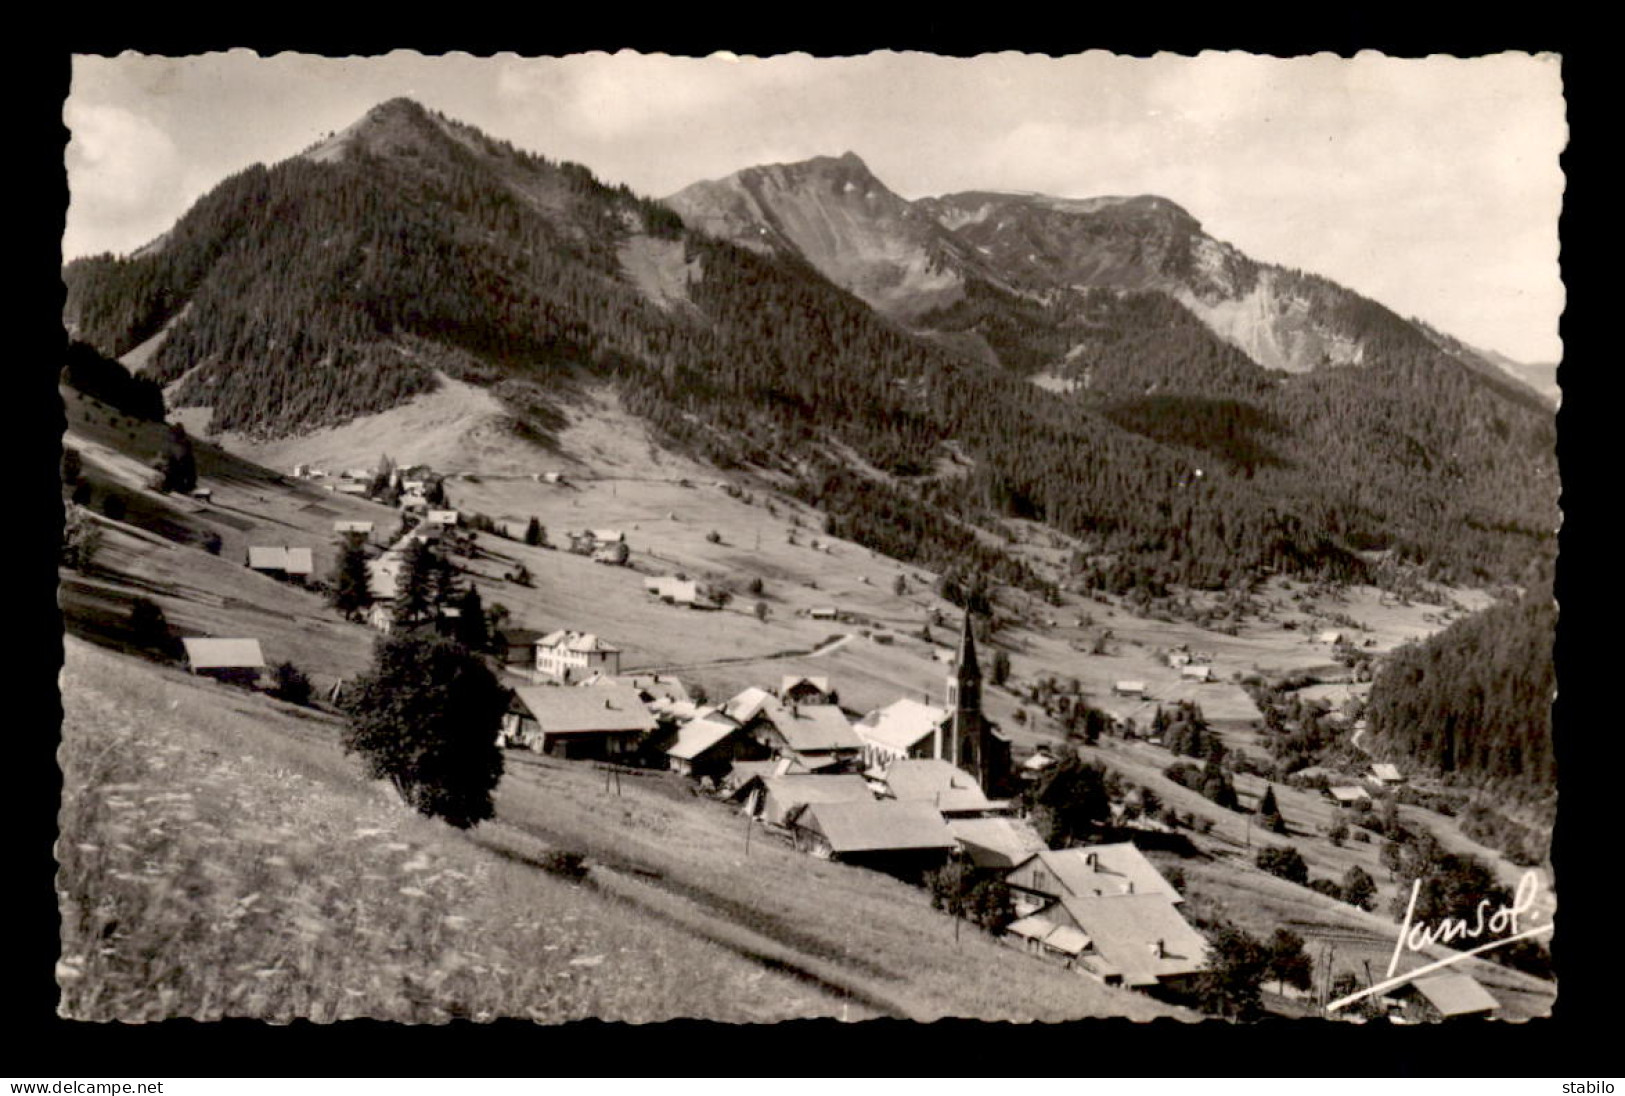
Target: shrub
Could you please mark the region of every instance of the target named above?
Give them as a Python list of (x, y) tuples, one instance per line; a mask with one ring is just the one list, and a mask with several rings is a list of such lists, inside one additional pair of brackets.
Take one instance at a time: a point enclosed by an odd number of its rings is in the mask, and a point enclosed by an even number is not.
[(586, 876), (589, 870), (584, 853), (568, 850), (555, 850), (547, 853), (540, 859), (540, 866), (547, 872), (564, 877), (573, 881), (578, 881)]
[(312, 693), (312, 685), (310, 679), (290, 661), (283, 661), (274, 668), (271, 695), (287, 702), (304, 706), (309, 704)]
[(1302, 885), (1308, 885), (1308, 866), (1296, 849), (1288, 846), (1262, 848), (1257, 854), (1256, 863), (1258, 867), (1274, 875)]
[(62, 564), (82, 572), (90, 569), (101, 547), (103, 535), (100, 525), (79, 505), (70, 505), (65, 525), (60, 558)]

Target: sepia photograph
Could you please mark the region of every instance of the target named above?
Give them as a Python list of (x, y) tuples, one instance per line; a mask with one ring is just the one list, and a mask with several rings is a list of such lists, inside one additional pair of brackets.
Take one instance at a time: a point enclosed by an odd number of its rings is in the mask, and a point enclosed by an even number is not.
[(1539, 51), (1462, 56), (933, 52), (330, 56), (238, 50), (74, 56), (62, 114), (67, 200), (61, 250), (60, 810), (56, 817), (57, 1016), (70, 1021), (470, 1022), (1149, 1021), (1427, 1026), (1542, 1021), (1557, 1007), (1557, 671), (1562, 162), (1569, 135), (1562, 59)]

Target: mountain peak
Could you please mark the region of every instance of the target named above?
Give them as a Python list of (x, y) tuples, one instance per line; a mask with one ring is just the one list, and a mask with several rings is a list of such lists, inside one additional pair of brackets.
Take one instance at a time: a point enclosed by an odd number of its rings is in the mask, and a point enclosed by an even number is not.
[(379, 155), (387, 155), (409, 148), (422, 153), (437, 139), (446, 137), (446, 127), (428, 108), (408, 97), (394, 97), (373, 107), (352, 125), (320, 142), (304, 154), (306, 158), (320, 162), (337, 161), (357, 150)]

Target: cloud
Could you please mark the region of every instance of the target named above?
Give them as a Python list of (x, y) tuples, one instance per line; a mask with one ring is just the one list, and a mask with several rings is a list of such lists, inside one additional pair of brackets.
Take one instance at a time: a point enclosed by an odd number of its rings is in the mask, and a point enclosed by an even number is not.
[(64, 248), (65, 255), (79, 254), (90, 240), (95, 247), (125, 250), (137, 247), (169, 227), (176, 192), (187, 185), (190, 174), (173, 141), (161, 128), (130, 110), (114, 105), (69, 102), (63, 116), (72, 134), (65, 154), (70, 194)]

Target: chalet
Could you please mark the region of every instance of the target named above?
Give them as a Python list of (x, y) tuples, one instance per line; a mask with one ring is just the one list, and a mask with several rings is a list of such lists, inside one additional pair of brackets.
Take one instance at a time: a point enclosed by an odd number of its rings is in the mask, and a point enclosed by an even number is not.
[(1174, 651), (1167, 654), (1167, 665), (1171, 668), (1182, 669), (1191, 663), (1191, 657), (1189, 653), (1180, 651)]
[(212, 498), (212, 490), (205, 487), (198, 487), (190, 492), (190, 496), (194, 499), (203, 502), (209, 502)]
[(245, 638), (203, 638), (183, 638), (187, 668), (191, 673), (235, 684), (252, 685), (258, 681), (260, 673), (266, 666), (258, 639)]
[(365, 482), (347, 481), (338, 484), (332, 488), (335, 492), (357, 497), (364, 497), (369, 494), (369, 484)]
[(419, 496), (423, 495), (426, 489), (427, 481), (421, 478), (403, 478), (400, 485), (404, 493)]
[(645, 736), (655, 729), (656, 723), (633, 689), (607, 682), (584, 688), (549, 686), (522, 686), (514, 690), (514, 698), (503, 724), (504, 743), (563, 758), (612, 758), (634, 753)]
[(334, 523), (334, 532), (342, 536), (356, 535), (370, 537), (374, 530), (374, 523), (367, 521), (339, 521)]
[(1184, 899), (1133, 843), (1123, 842), (1058, 850), (1040, 850), (1007, 873), (1005, 880), (1012, 892), (1017, 914), (1025, 916), (1064, 898), (1087, 898), (1155, 894), (1175, 905)]
[(990, 801), (975, 779), (945, 760), (930, 758), (903, 759), (892, 762), (875, 782), (882, 797), (903, 801), (928, 802), (945, 817), (956, 816), (972, 817), (1008, 809), (1008, 803)]
[[(625, 541), (618, 541), (598, 545), (591, 553), (592, 562), (615, 566), (625, 565), (629, 561), (630, 551)], [(693, 607), (703, 607), (697, 605)]]
[(733, 710), (725, 709), (746, 728), (747, 732), (776, 756), (794, 758), (810, 769), (842, 768), (857, 761), (862, 747), (862, 742), (841, 710), (835, 705), (811, 705), (785, 704), (766, 693), (764, 700), (741, 709), (747, 714), (743, 718)]
[(945, 817), (945, 821), (963, 856), (977, 868), (1007, 870), (1016, 867), (1047, 847), (1043, 839), (1028, 821), (1004, 817)]
[(809, 614), (812, 619), (817, 620), (826, 620), (833, 621), (839, 619), (839, 613), (837, 609), (833, 607), (819, 607), (811, 609)]
[(249, 568), (277, 579), (302, 583), (307, 580), (314, 571), (311, 548), (252, 546), (248, 549), (246, 564)]
[(295, 478), (310, 478), (312, 474), (311, 466), (307, 464), (300, 464), (293, 467), (293, 474)]
[(756, 745), (733, 720), (714, 710), (685, 723), (677, 729), (676, 737), (665, 750), (671, 770), (696, 778), (720, 778), (730, 770), (736, 760), (760, 757), (755, 751)]
[(1343, 632), (1332, 630), (1326, 630), (1318, 633), (1315, 638), (1316, 642), (1327, 645), (1334, 646), (1341, 644), (1345, 638)]
[(613, 681), (632, 688), (638, 693), (646, 705), (664, 702), (668, 705), (673, 704), (692, 703), (692, 698), (681, 680), (674, 675), (661, 673), (639, 673), (612, 675), (596, 670), (582, 681), (581, 685), (590, 685), (602, 681)]
[(536, 642), (536, 669), (538, 673), (552, 677), (567, 684), (585, 677), (597, 670), (612, 676), (618, 675), (620, 670), (620, 650), (591, 633), (581, 633), (570, 630), (555, 630)]
[(458, 510), (440, 509), (428, 509), (425, 515), (425, 522), (430, 525), (444, 529), (455, 527), (460, 523), (460, 514)]
[(805, 804), (793, 813), (789, 820), (797, 849), (821, 858), (860, 864), (913, 879), (944, 862), (958, 845), (939, 815), (928, 804), (917, 802), (854, 800)]
[(934, 661), (942, 662), (948, 664), (953, 664), (955, 653), (952, 648), (944, 647), (935, 647), (932, 656)]
[(1430, 1022), (1467, 1017), (1484, 1017), (1500, 1008), (1499, 1002), (1473, 978), (1463, 972), (1446, 970), (1417, 978), (1398, 987), (1383, 996), (1391, 1015), (1410, 1022)]
[(1369, 793), (1362, 787), (1355, 785), (1331, 785), (1326, 788), (1326, 794), (1339, 808), (1350, 809), (1358, 807), (1362, 803), (1368, 804), (1372, 801)]
[(760, 795), (750, 804), (750, 813), (773, 826), (788, 826), (792, 812), (805, 804), (843, 802), (872, 802), (874, 797), (866, 782), (857, 775), (821, 775), (813, 773), (793, 773), (789, 771), (796, 763), (791, 759), (778, 759), (774, 764), (773, 775), (758, 778)]
[(811, 704), (831, 704), (835, 702), (835, 695), (826, 676), (813, 677), (796, 675), (785, 675), (781, 679), (778, 695), (781, 700), (788, 703)]
[(908, 698), (902, 698), (865, 716), (853, 727), (862, 741), (862, 761), (866, 767), (882, 768), (894, 761), (906, 758), (941, 757), (943, 733), (950, 714), (946, 709)]
[(1015, 946), (1070, 968), (1076, 966), (1080, 957), (1090, 948), (1090, 940), (1083, 932), (1074, 927), (1035, 916), (1028, 916), (1017, 920), (1006, 927), (1004, 939)]
[(757, 761), (735, 761), (719, 783), (732, 800), (746, 802), (747, 813), (760, 814), (760, 807), (765, 795), (767, 779), (783, 776), (808, 775), (808, 770), (791, 759), (765, 759)]
[(623, 531), (611, 529), (594, 529), (587, 533), (597, 545), (607, 545), (625, 542), (626, 538)]
[(426, 512), (429, 506), (428, 500), (420, 493), (408, 493), (402, 495), (399, 501), (400, 510), (413, 512), (420, 511)]
[(1378, 784), (1385, 786), (1396, 786), (1404, 783), (1405, 779), (1396, 766), (1390, 763), (1374, 763), (1371, 767), (1371, 779)]
[(1036, 779), (1045, 771), (1057, 763), (1057, 759), (1053, 755), (1043, 752), (1036, 752), (1020, 764), (1019, 775), (1024, 779)]
[(1122, 680), (1114, 683), (1113, 688), (1114, 695), (1122, 697), (1131, 697), (1144, 698), (1146, 691), (1146, 685), (1144, 681), (1136, 680)]
[(1090, 942), (1075, 958), (1071, 966), (1108, 984), (1155, 992), (1187, 990), (1205, 966), (1208, 950), (1205, 938), (1187, 923), (1165, 893), (1134, 893), (1088, 898), (1065, 897), (1042, 912), (1040, 918), (1080, 931)]
[(1212, 667), (1208, 665), (1187, 664), (1181, 668), (1181, 679), (1192, 680), (1200, 682), (1208, 682), (1212, 680)]
[(537, 642), (543, 638), (544, 633), (533, 629), (522, 627), (513, 627), (499, 630), (498, 637), (503, 655), (504, 664), (511, 667), (532, 667), (535, 663)]
[(720, 609), (720, 602), (698, 582), (673, 576), (644, 579), (644, 585), (646, 592), (669, 603), (697, 609)]

